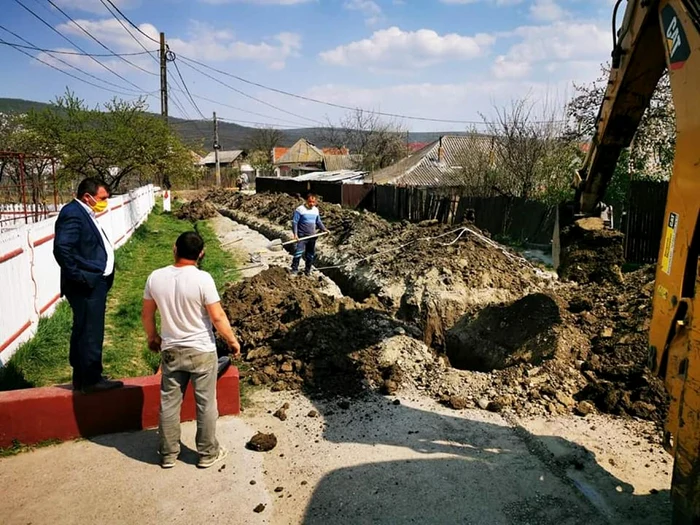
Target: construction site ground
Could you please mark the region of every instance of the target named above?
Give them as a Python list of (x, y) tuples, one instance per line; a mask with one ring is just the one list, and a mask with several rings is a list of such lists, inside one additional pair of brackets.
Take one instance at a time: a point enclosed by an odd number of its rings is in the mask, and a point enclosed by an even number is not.
[[(410, 370), (404, 365), (402, 386), (385, 395), (380, 394), (394, 379), (388, 378), (381, 388), (323, 396), (304, 386), (310, 378), (321, 384), (318, 361), (315, 375), (269, 370), (269, 358), (260, 353), (260, 386), (248, 391), (242, 416), (221, 418), (218, 429), (219, 441), (231, 451), (225, 460), (207, 471), (195, 468), (194, 423), (183, 424), (183, 453), (174, 470), (159, 469), (156, 431), (111, 435), (43, 448), (0, 460), (0, 483), (8, 489), (0, 504), (3, 524), (135, 523), (158, 522), (181, 523), (389, 523), (546, 524), (670, 524), (669, 492), (672, 461), (659, 444), (658, 422), (623, 414), (618, 416), (592, 411), (583, 417), (558, 408), (549, 411), (479, 410), (480, 398), (466, 400), (463, 406), (405, 378)], [(243, 225), (219, 216), (211, 220), (222, 242), (239, 261), (246, 281), (266, 271), (272, 281), (281, 277), (268, 267), (289, 265), (289, 254), (266, 250), (270, 239)], [(395, 334), (394, 343), (406, 342), (413, 327), (392, 324), (367, 307), (349, 303), (335, 283), (315, 271), (312, 279), (319, 292), (336, 300)], [(249, 450), (244, 445), (257, 432), (275, 433), (278, 445), (268, 453)], [(236, 308), (235, 298), (256, 295), (245, 283), (232, 290), (230, 308)], [(427, 349), (411, 342), (414, 357)], [(245, 333), (254, 339), (256, 326), (250, 325)], [(294, 362), (289, 370), (307, 370)], [(298, 334), (291, 331), (288, 339), (295, 341)], [(283, 416), (276, 411), (288, 403)]]

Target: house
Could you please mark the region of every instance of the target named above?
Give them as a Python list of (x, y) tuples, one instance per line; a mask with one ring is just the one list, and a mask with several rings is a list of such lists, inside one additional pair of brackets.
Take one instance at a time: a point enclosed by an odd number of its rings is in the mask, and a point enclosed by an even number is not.
[(424, 146), (414, 153), (392, 165), (374, 172), (366, 177), (366, 182), (403, 186), (434, 187), (458, 187), (464, 185), (465, 166), (468, 162), (470, 157), (481, 155), (486, 159), (493, 157), (492, 153), (495, 146), (493, 138), (487, 135), (471, 134), (462, 136), (443, 136), (439, 139)]
[[(239, 169), (245, 157), (245, 152), (242, 150), (221, 150), (218, 154), (220, 167), (223, 169), (227, 168), (230, 169)], [(215, 152), (210, 152), (200, 161), (200, 165), (209, 168), (215, 168), (216, 162), (216, 156)]]
[(302, 138), (289, 148), (276, 147), (272, 149), (272, 154), (276, 175), (283, 177), (295, 177), (309, 172), (351, 170), (355, 169), (361, 160), (361, 156), (351, 155), (347, 148), (318, 148), (306, 139)]

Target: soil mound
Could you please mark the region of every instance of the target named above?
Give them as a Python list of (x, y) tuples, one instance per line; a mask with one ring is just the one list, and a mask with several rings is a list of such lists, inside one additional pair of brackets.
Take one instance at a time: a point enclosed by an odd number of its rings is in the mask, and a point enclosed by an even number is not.
[(215, 205), (203, 199), (198, 199), (191, 201), (184, 204), (177, 210), (175, 214), (177, 218), (194, 222), (211, 218), (217, 215), (217, 209)]
[(602, 219), (596, 218), (579, 219), (574, 224), (563, 229), (561, 233), (561, 241), (562, 249), (560, 265), (558, 271), (560, 278), (581, 283), (605, 283), (622, 284), (621, 268), (624, 262), (624, 235), (617, 230), (604, 229)]

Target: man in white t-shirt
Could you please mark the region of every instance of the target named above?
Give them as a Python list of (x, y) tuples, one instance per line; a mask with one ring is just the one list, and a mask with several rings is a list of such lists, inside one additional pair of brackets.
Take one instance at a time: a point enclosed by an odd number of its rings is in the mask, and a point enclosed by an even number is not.
[[(204, 242), (196, 232), (186, 232), (179, 236), (174, 247), (175, 264), (152, 272), (145, 285), (142, 315), (142, 322), (147, 335), (149, 348), (161, 354), (160, 454), (162, 468), (173, 468), (180, 451), (180, 411), (182, 400), (188, 381), (192, 381), (196, 403), (197, 419), (196, 447), (200, 457), (198, 467), (206, 469), (224, 458), (228, 452), (216, 440), (216, 421), (218, 417), (216, 394), (217, 368), (217, 356), (213, 326), (232, 350), (234, 357), (240, 356), (240, 347), (221, 304), (214, 280), (209, 273), (199, 270), (196, 263), (204, 257)], [(155, 317), (156, 309), (161, 314), (161, 335), (157, 333)]]

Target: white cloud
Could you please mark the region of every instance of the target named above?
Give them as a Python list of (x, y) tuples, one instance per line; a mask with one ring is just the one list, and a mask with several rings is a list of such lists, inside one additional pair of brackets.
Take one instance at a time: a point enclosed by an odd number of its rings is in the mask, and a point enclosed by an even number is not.
[[(105, 13), (105, 7), (100, 0), (54, 0), (57, 6), (66, 9), (74, 9), (90, 13), (103, 14)], [(140, 0), (112, 0), (112, 3), (117, 6), (121, 10), (125, 10), (136, 7), (140, 4)]]
[(466, 60), (475, 58), (487, 52), (494, 41), (494, 37), (484, 34), (478, 34), (473, 37), (454, 34), (440, 35), (433, 30), (423, 29), (414, 32), (404, 31), (397, 27), (392, 27), (388, 29), (377, 31), (368, 39), (352, 42), (321, 53), (320, 57), (325, 63), (342, 66), (360, 66), (391, 69), (403, 67), (424, 67), (450, 60)]
[(569, 14), (564, 8), (557, 4), (556, 0), (536, 0), (530, 7), (530, 16), (534, 19), (540, 21), (547, 21), (545, 22), (561, 20)]
[(492, 69), (493, 75), (498, 79), (513, 79), (524, 78), (530, 73), (531, 69), (530, 64), (526, 62), (512, 61), (509, 60), (503, 55), (497, 57)]
[(365, 22), (369, 25), (374, 25), (380, 21), (382, 14), (382, 9), (377, 3), (372, 0), (346, 0), (344, 4), (345, 9), (361, 12), (365, 17)]
[(593, 23), (581, 22), (568, 22), (560, 21), (548, 25), (536, 26), (522, 26), (509, 33), (508, 36), (520, 37), (520, 41), (511, 47), (506, 56), (509, 60), (529, 62), (583, 60), (581, 59), (604, 61), (608, 58), (612, 47), (609, 28)]
[[(188, 57), (210, 61), (245, 60), (261, 62), (274, 69), (280, 69), (284, 67), (287, 59), (296, 56), (301, 48), (301, 36), (286, 32), (277, 34), (267, 41), (252, 43), (236, 40), (233, 31), (217, 29), (207, 24), (193, 21), (187, 38), (169, 38), (168, 43), (171, 50)], [(92, 34), (99, 35), (100, 40), (118, 52), (140, 51), (144, 50), (124, 30), (116, 19), (105, 19), (96, 21), (78, 20), (79, 24)], [(86, 36), (80, 29), (71, 23), (59, 25), (59, 30), (78, 36)], [(142, 24), (139, 28), (157, 41), (159, 36), (158, 30), (150, 24)], [(157, 45), (145, 37), (132, 31), (148, 49), (155, 49)], [(98, 67), (93, 61), (94, 66)]]
[(294, 5), (306, 3), (316, 0), (198, 0), (202, 3), (213, 5), (219, 5), (239, 3), (244, 3), (256, 5)]

